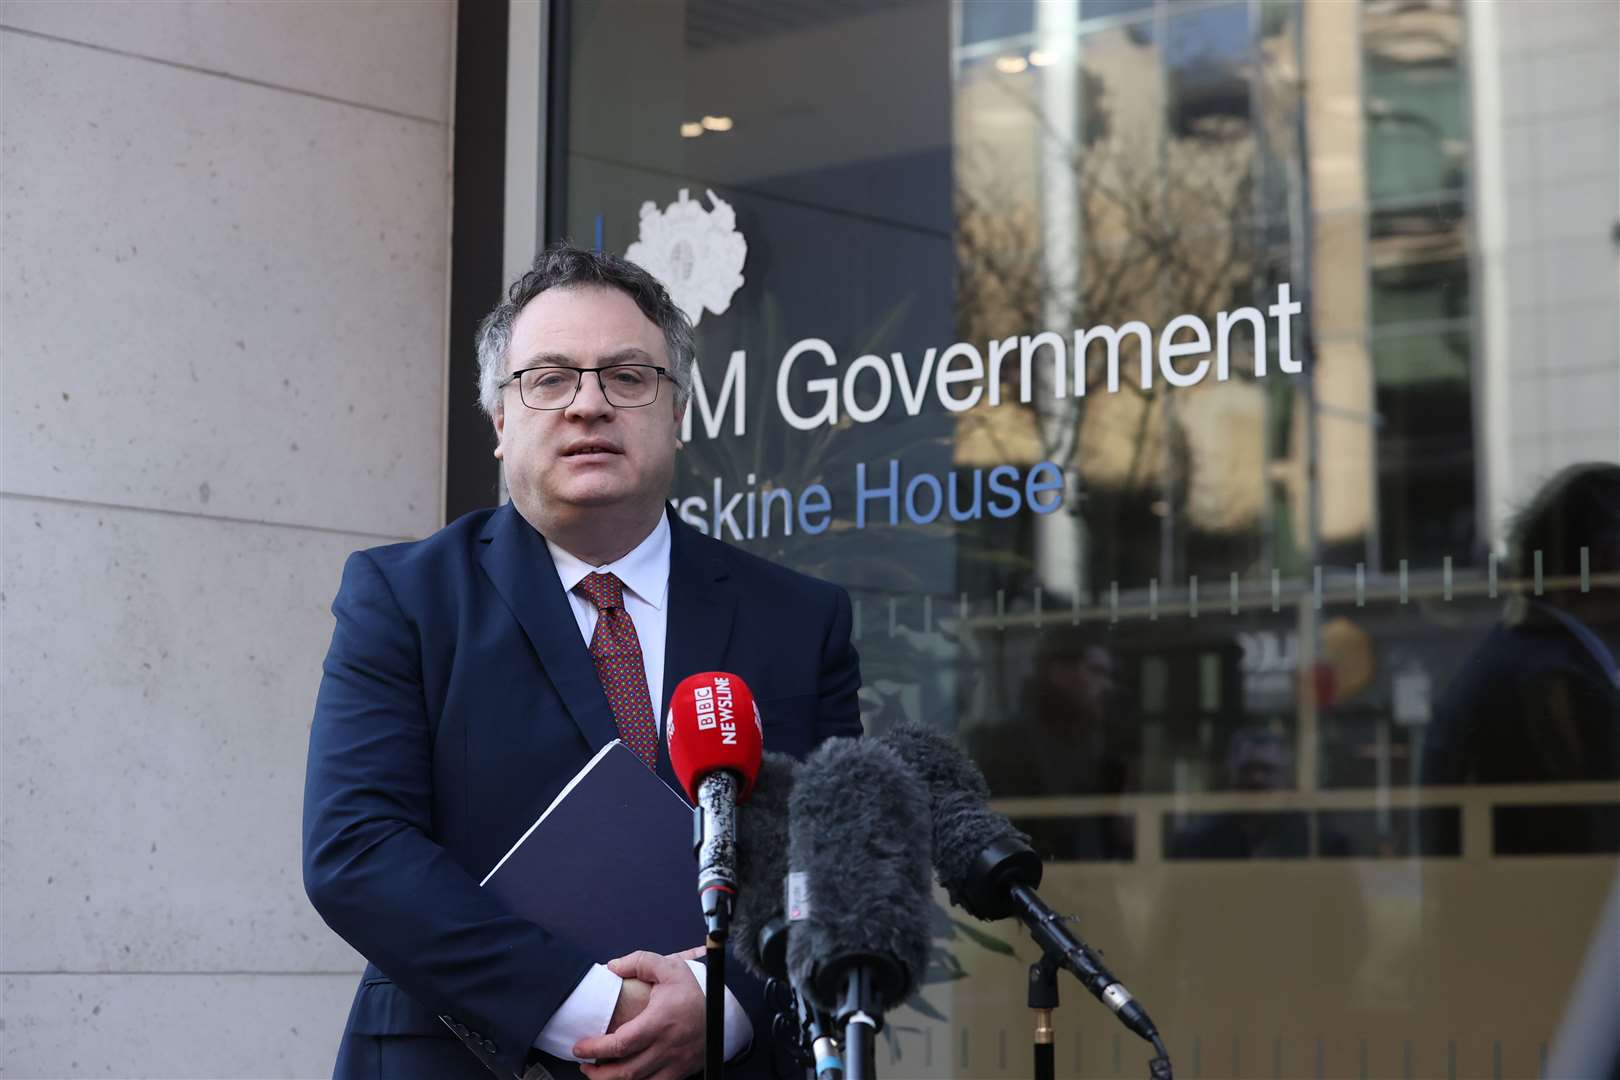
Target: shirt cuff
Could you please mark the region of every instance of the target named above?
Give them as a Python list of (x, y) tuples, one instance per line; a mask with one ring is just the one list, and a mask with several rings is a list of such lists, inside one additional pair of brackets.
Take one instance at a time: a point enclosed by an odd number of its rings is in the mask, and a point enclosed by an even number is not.
[[(730, 990), (725, 988), (724, 1033), (724, 1060), (731, 1061), (744, 1051), (751, 1043), (753, 1034), (751, 1022), (746, 1012), (737, 1001)], [(704, 960), (686, 960), (701, 990), (707, 988), (707, 970)]]
[[(564, 1060), (581, 1061), (572, 1054), (572, 1047), (583, 1037), (606, 1034), (622, 985), (622, 979), (604, 965), (595, 964), (552, 1016), (532, 1045), (545, 1053)], [(731, 1002), (728, 994), (727, 1025), (729, 1048), (730, 1012)]]

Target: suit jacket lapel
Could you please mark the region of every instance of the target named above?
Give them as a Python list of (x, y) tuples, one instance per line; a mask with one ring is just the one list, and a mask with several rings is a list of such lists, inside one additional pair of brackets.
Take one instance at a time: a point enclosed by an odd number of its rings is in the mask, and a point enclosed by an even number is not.
[[(671, 549), (664, 667), (660, 717), (666, 716), (674, 688), (685, 677), (699, 672), (723, 669), (737, 601), (724, 554), (724, 546), (706, 538), (670, 512)], [(666, 738), (660, 740), (658, 772), (672, 787), (680, 788), (669, 766)]]
[(480, 558), (481, 565), (528, 638), (570, 716), (593, 751), (618, 738), (617, 725), (544, 540), (509, 502), (490, 518), (480, 538), (484, 545)]

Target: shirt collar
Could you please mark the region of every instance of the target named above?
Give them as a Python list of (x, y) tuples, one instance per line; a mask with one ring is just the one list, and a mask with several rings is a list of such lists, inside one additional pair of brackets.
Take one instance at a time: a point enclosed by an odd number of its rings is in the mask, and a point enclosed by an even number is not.
[(569, 593), (590, 573), (611, 573), (618, 577), (624, 587), (654, 609), (662, 609), (667, 592), (672, 534), (666, 516), (661, 514), (653, 531), (628, 553), (616, 561), (600, 566), (592, 566), (568, 552), (550, 540), (546, 542), (565, 593)]

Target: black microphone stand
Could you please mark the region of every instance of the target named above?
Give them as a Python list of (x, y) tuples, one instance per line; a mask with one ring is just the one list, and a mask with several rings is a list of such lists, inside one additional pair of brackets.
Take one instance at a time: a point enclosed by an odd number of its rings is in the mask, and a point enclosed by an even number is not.
[[(1051, 909), (1034, 890), (1043, 876), (1041, 860), (1027, 845), (1010, 839), (992, 843), (977, 856), (965, 906), (980, 918), (1018, 917), (1044, 954), (1038, 965), (1051, 965), (1053, 986), (1049, 997), (1041, 989), (1040, 1001), (1050, 1000), (1052, 1006), (1037, 1005), (1037, 969), (1032, 967), (1030, 975), (1030, 1006), (1037, 1010), (1037, 1022), (1050, 1030), (1050, 1008), (1056, 1006), (1055, 968), (1066, 969), (1091, 993), (1110, 1008), (1127, 1027), (1154, 1046), (1157, 1056), (1150, 1061), (1150, 1080), (1173, 1080), (1168, 1052), (1147, 1013), (1101, 963), (1097, 956), (1064, 925), (1064, 917)], [(1042, 1052), (1037, 1044), (1037, 1077)]]
[(1049, 952), (1043, 952), (1042, 956), (1029, 968), (1028, 1004), (1034, 1014), (1033, 1055), (1033, 1080), (1055, 1080), (1055, 1052), (1052, 1012), (1060, 1003), (1057, 977), (1060, 966), (1058, 959)]
[(883, 1027), (883, 1013), (889, 1005), (898, 1003), (909, 983), (906, 971), (892, 954), (863, 952), (845, 954), (818, 970), (814, 977), (815, 989), (822, 1000), (831, 1000), (839, 1003), (832, 1011), (836, 1031), (842, 1030), (842, 1061), (845, 1080), (871, 1080), (875, 1075), (875, 1035)]
[[(1063, 925), (1063, 918), (1048, 908), (1033, 890), (1022, 884), (1013, 884), (1009, 890), (1022, 911), (1022, 917), (1031, 935), (1043, 949), (1043, 956), (1036, 966), (1048, 964), (1052, 967), (1052, 1005), (1056, 1005), (1056, 970), (1060, 967), (1069, 971), (1085, 986), (1111, 1007), (1130, 1028), (1154, 1046), (1157, 1056), (1149, 1061), (1150, 1080), (1174, 1080), (1169, 1056), (1160, 1036), (1145, 1013), (1101, 965), (1089, 949)], [(1035, 1007), (1035, 968), (1031, 967), (1031, 1007)], [(1050, 1060), (1052, 1049), (1048, 1044), (1047, 1055)]]
[(846, 1080), (870, 1080), (875, 1077), (875, 1035), (881, 1026), (873, 990), (874, 972), (866, 964), (855, 964), (846, 971), (845, 993), (836, 1014), (844, 1032), (843, 1048)]
[(816, 1080), (844, 1080), (845, 1070), (841, 1048), (835, 1036), (835, 1029), (831, 1020), (801, 995), (797, 995), (798, 1004), (806, 1016), (805, 1029), (812, 1061), (811, 1074)]
[[(1058, 973), (1063, 967), (1062, 957), (1050, 951), (1043, 951), (1042, 957), (1029, 968), (1028, 1004), (1034, 1015), (1033, 1052), (1033, 1080), (1055, 1080), (1055, 1034), (1052, 1012), (1059, 1004)], [(1174, 1080), (1166, 1050), (1156, 1032), (1151, 1038), (1158, 1055), (1150, 1061), (1150, 1080)]]
[(796, 1062), (805, 1066), (809, 1080), (844, 1080), (845, 1069), (835, 1020), (813, 1004), (800, 988), (788, 985), (786, 953), (789, 925), (783, 916), (775, 916), (758, 931), (757, 952), (763, 967), (772, 977), (767, 986), (768, 996), (772, 986), (779, 985), (789, 988), (791, 999), (778, 1008), (778, 1021), (791, 1009), (795, 1021), (791, 1038)]
[(712, 933), (706, 937), (705, 972), (706, 976), (705, 997), (705, 1080), (721, 1080), (724, 1061), (725, 973), (725, 947), (723, 935), (718, 938)]

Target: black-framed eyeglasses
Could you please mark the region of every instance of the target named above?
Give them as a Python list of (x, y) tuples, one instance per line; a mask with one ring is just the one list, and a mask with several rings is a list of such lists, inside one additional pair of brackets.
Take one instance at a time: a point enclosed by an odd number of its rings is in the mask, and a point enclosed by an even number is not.
[(520, 399), (527, 408), (538, 410), (556, 410), (568, 407), (575, 399), (587, 373), (596, 374), (604, 398), (616, 408), (645, 407), (657, 399), (660, 376), (673, 379), (671, 373), (663, 367), (644, 364), (618, 364), (599, 368), (584, 368), (556, 365), (537, 366), (513, 372), (496, 385), (499, 390), (514, 382), (518, 385)]

